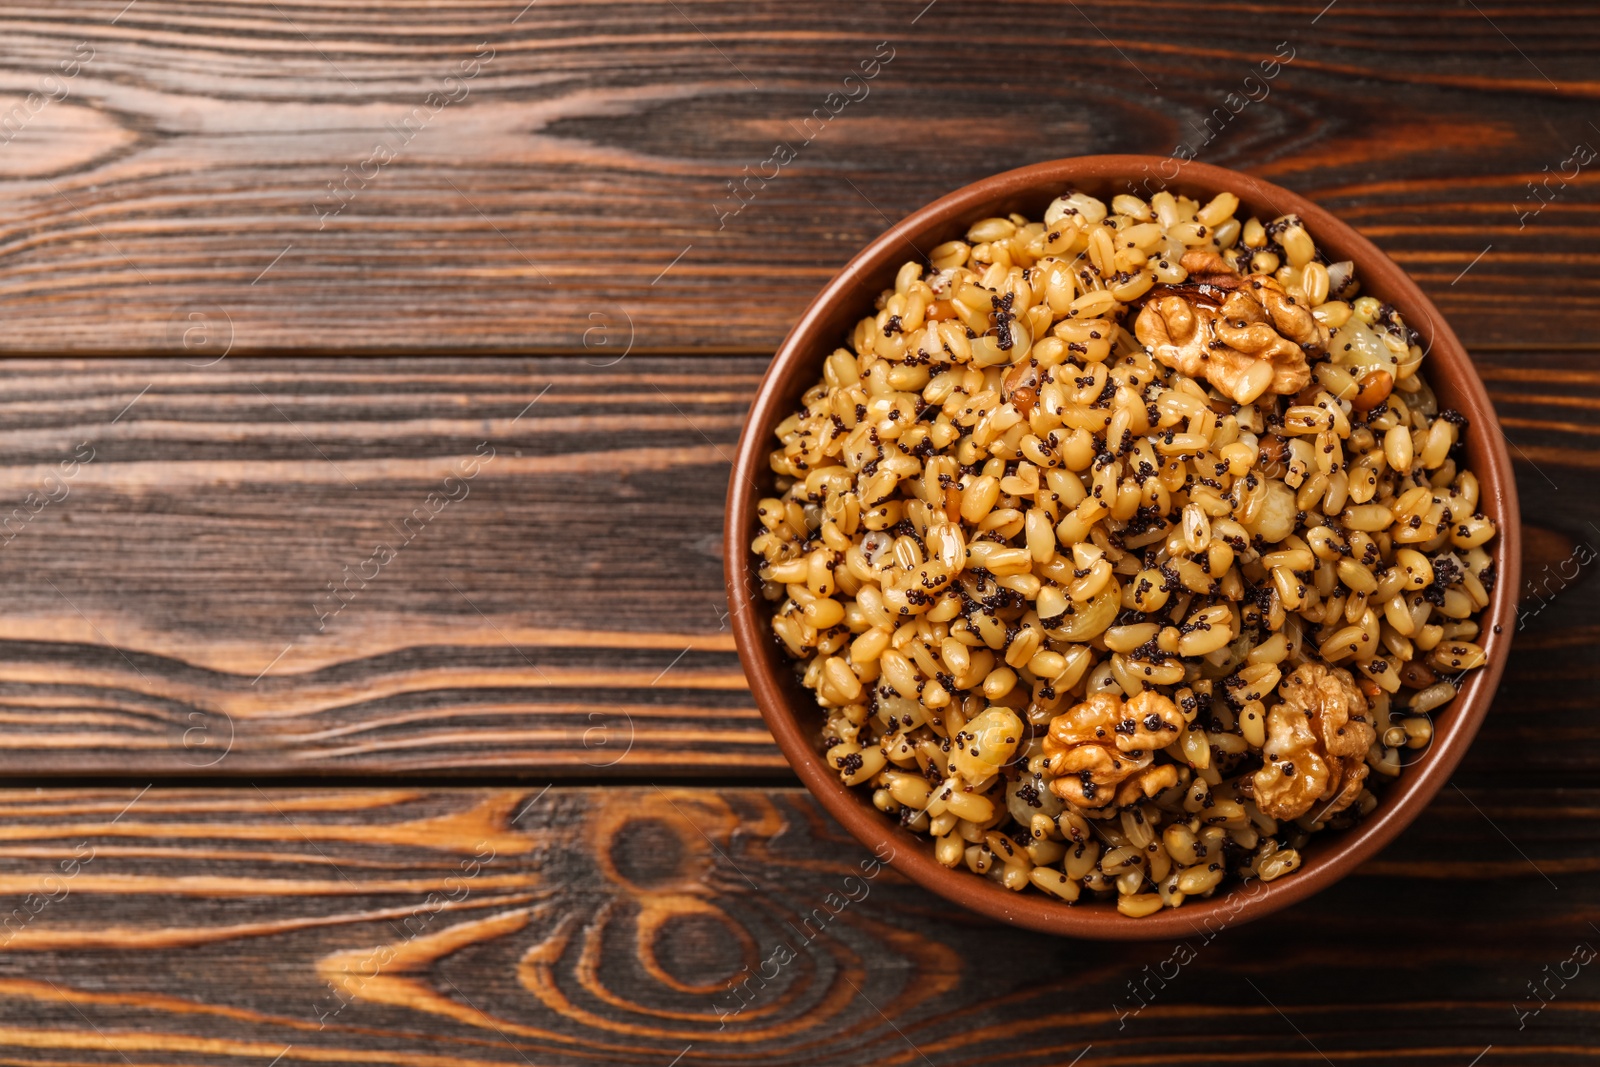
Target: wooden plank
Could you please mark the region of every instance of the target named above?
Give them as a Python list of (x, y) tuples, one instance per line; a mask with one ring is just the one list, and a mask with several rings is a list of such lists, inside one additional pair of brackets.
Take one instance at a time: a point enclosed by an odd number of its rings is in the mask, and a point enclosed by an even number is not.
[[(15, 360), (0, 365), (0, 584), (7, 601), (0, 618), (0, 773), (14, 779), (81, 775), (424, 775), (462, 771), (547, 774), (787, 774), (746, 689), (725, 622), (719, 539), (728, 460), (764, 360), (633, 357), (612, 368), (577, 359), (228, 359), (206, 368), (171, 360)], [(1593, 768), (1600, 753), (1586, 720), (1600, 686), (1589, 648), (1597, 628), (1587, 564), (1600, 550), (1600, 503), (1590, 494), (1600, 373), (1592, 356), (1546, 352), (1480, 360), (1514, 446), (1529, 531), (1529, 601), (1501, 702), (1478, 749), (1490, 763), (1510, 747), (1525, 773)]]
[[(33, 0), (0, 12), (0, 307), (11, 352), (176, 351), (203, 321), (242, 351), (580, 351), (608, 330), (644, 349), (770, 350), (821, 282), (891, 220), (975, 178), (1045, 158), (1110, 151), (1177, 152), (1257, 172), (1327, 203), (1403, 262), (1470, 344), (1591, 343), (1600, 296), (1595, 169), (1574, 146), (1600, 143), (1591, 115), (1600, 12), (1592, 7), (1270, 4), (925, 5), (915, 2), (739, 4), (692, 0), (586, 6), (506, 0), (366, 6), (202, 0)], [(780, 141), (795, 158), (772, 164)]]
[(0, 794), (0, 891), (11, 914), (0, 940), (0, 1062), (11, 1064), (370, 1064), (448, 1067), (527, 1063), (543, 1065), (928, 1064), (1468, 1063), (1491, 1045), (1502, 1062), (1561, 1064), (1593, 1060), (1594, 974), (1571, 962), (1576, 945), (1593, 945), (1600, 793), (1557, 789), (1446, 791), (1403, 838), (1358, 874), (1284, 914), (1171, 942), (1109, 946), (1043, 937), (968, 916), (879, 867), (800, 791), (638, 788), (530, 790), (11, 791)]
[[(579, 361), (228, 361), (204, 370), (163, 362), (13, 362), (1, 366), (0, 437), (9, 460), (0, 477), (7, 519), (0, 568), (10, 594), (0, 629), (0, 709), (11, 739), (1, 760), (8, 774), (213, 771), (290, 773), (551, 767), (582, 775), (628, 764), (698, 774), (722, 768), (773, 770), (783, 766), (755, 713), (735, 658), (720, 581), (719, 532), (729, 453), (761, 363), (631, 358), (624, 367), (598, 368)], [(30, 490), (46, 502), (35, 515), (23, 504)]]

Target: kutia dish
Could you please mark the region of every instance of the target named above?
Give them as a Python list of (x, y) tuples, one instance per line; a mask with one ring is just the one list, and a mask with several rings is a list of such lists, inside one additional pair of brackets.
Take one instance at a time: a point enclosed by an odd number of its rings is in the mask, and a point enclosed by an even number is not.
[(857, 286), (852, 327), (819, 345), (787, 413), (772, 412), (753, 532), (741, 547), (759, 585), (753, 614), (822, 714), (812, 717), (810, 753), (879, 820), (927, 843), (915, 852), (952, 875), (1033, 902), (1150, 924), (1175, 910), (1211, 907), (1245, 885), (1259, 898), (1293, 883), (1324, 837), (1356, 838), (1435, 753), (1437, 721), (1460, 722), (1458, 692), (1493, 661), (1504, 582), (1504, 485), (1468, 442), (1488, 405), (1454, 407), (1433, 388), (1441, 326), (1424, 304), (1422, 323), (1363, 288), (1368, 260), (1324, 249), (1317, 209), (1257, 214), (1259, 182), (1121, 191), (1094, 175), (1034, 191), (1035, 205), (959, 221), (870, 293)]

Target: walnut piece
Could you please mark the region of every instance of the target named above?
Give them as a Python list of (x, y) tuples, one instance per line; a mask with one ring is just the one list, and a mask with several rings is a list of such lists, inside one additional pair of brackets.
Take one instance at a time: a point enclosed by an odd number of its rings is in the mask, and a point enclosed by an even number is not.
[(1147, 767), (1125, 780), (1118, 789), (1115, 798), (1116, 805), (1123, 808), (1141, 799), (1152, 798), (1162, 791), (1177, 785), (1179, 781), (1177, 767), (1171, 763)]
[(1229, 288), (1237, 288), (1241, 278), (1236, 269), (1218, 252), (1192, 250), (1184, 253), (1179, 262), (1187, 273), (1191, 282), (1206, 281)]
[[(1160, 362), (1193, 378), (1203, 378), (1238, 403), (1250, 403), (1266, 393), (1293, 395), (1308, 385), (1311, 377), (1307, 354), (1321, 354), (1329, 342), (1329, 330), (1315, 319), (1308, 308), (1295, 302), (1276, 280), (1267, 275), (1255, 274), (1239, 279), (1217, 309), (1175, 294), (1155, 297), (1142, 308), (1135, 322), (1135, 334)], [(1185, 255), (1213, 285), (1230, 278), (1213, 270), (1227, 265), (1218, 256)]]
[(1292, 820), (1308, 813), (1315, 804), (1326, 804), (1316, 812), (1319, 819), (1343, 810), (1358, 798), (1369, 769), (1363, 759), (1376, 737), (1366, 700), (1347, 670), (1306, 663), (1293, 672), (1278, 688), (1283, 702), (1274, 706), (1267, 714), (1266, 763), (1252, 778), (1256, 803), (1262, 812), (1274, 818)]
[(1112, 693), (1097, 693), (1053, 719), (1043, 745), (1046, 775), (1052, 776), (1051, 789), (1057, 796), (1079, 808), (1101, 808), (1127, 792), (1130, 802), (1135, 795), (1149, 796), (1176, 783), (1176, 775), (1147, 775), (1156, 751), (1176, 741), (1184, 722), (1173, 701), (1148, 689), (1125, 703)]

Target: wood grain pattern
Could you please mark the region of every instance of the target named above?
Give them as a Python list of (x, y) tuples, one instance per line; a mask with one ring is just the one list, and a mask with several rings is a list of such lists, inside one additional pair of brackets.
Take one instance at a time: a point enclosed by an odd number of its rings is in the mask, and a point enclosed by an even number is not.
[[(578, 359), (230, 359), (203, 369), (177, 361), (13, 361), (0, 366), (0, 572), (8, 602), (0, 618), (0, 773), (15, 776), (70, 775), (549, 773), (787, 774), (747, 693), (724, 616), (719, 538), (729, 456), (764, 360), (631, 357), (611, 368)], [(1485, 357), (1481, 364), (1512, 441), (1530, 525), (1528, 612), (1486, 754), (1512, 745), (1523, 768), (1589, 767), (1600, 753), (1584, 725), (1600, 684), (1587, 644), (1597, 627), (1585, 561), (1600, 551), (1600, 503), (1580, 492), (1592, 479), (1593, 434), (1584, 413), (1600, 402), (1600, 372), (1574, 353)], [(1535, 720), (1511, 711), (1532, 695), (1545, 713)]]
[[(701, 773), (725, 766), (780, 768), (745, 689), (723, 613), (718, 540), (726, 461), (760, 364), (636, 358), (605, 369), (579, 361), (233, 361), (200, 370), (177, 362), (6, 363), (0, 434), (12, 462), (0, 474), (0, 499), (18, 501), (0, 535), (0, 572), (13, 593), (0, 628), (0, 710), (12, 739), (6, 771), (209, 773), (226, 755), (228, 772), (559, 767), (580, 774), (629, 765)], [(30, 490), (44, 495), (37, 515), (24, 503)]]
[[(1572, 973), (1575, 946), (1600, 944), (1595, 557), (1600, 554), (1597, 180), (1573, 146), (1598, 144), (1600, 10), (1579, 4), (932, 3), (750, 4), (713, 0), (419, 0), (337, 5), (314, 0), (23, 0), (0, 9), (0, 393), (0, 781), (0, 817), (0, 1067), (376, 1064), (410, 1067), (662, 1067), (1368, 1063), (1462, 1067), (1595, 1061), (1594, 968)], [(1172, 152), (1179, 145), (1302, 191), (1347, 218), (1412, 272), (1475, 352), (1511, 444), (1528, 525), (1521, 630), (1499, 699), (1460, 772), (1400, 841), (1348, 880), (1285, 914), (1182, 944), (1096, 945), (1041, 938), (972, 918), (879, 869), (793, 782), (751, 703), (724, 623), (719, 540), (728, 458), (766, 358), (802, 305), (855, 250), (905, 212), (978, 177), (1045, 158), (1096, 152)], [(881, 43), (894, 48), (866, 95), (819, 125), (813, 118)], [(1244, 81), (1282, 42), (1294, 56), (1267, 85)], [(748, 182), (781, 141), (798, 148), (776, 177)], [(228, 788), (170, 788), (196, 775)]]
[[(164, 352), (179, 344), (196, 313), (229, 324), (238, 351), (580, 350), (601, 316), (651, 350), (769, 351), (822, 281), (891, 220), (978, 177), (1045, 158), (1110, 151), (1169, 153), (1188, 143), (1203, 160), (1252, 170), (1325, 203), (1391, 252), (1431, 294), (1469, 344), (1528, 345), (1525, 301), (1536, 299), (1539, 342), (1589, 344), (1599, 301), (1595, 170), (1569, 161), (1578, 143), (1600, 143), (1593, 121), (1600, 14), (1592, 5), (1279, 4), (959, 3), (739, 4), (695, 0), (588, 5), (510, 0), (360, 6), (197, 0), (74, 0), (10, 4), (0, 19), (0, 306), (10, 351)], [(882, 50), (893, 56), (865, 89), (842, 80)], [(1245, 81), (1273, 54), (1294, 57), (1269, 83)], [(781, 141), (796, 152), (788, 166), (765, 164)]]
[(1182, 1063), (1467, 1063), (1491, 1044), (1502, 1063), (1575, 1063), (1594, 1059), (1592, 974), (1549, 988), (1542, 1011), (1526, 989), (1598, 936), (1583, 919), (1598, 907), (1595, 852), (1600, 798), (1593, 790), (1447, 790), (1409, 833), (1358, 875), (1281, 915), (1168, 943), (1099, 945), (1039, 937), (961, 914), (876, 864), (800, 791), (636, 788), (529, 790), (11, 791), (0, 795), (0, 889), (27, 901), (0, 940), (0, 1060), (14, 1064), (398, 1064), (410, 1067), (625, 1064), (1069, 1064)]

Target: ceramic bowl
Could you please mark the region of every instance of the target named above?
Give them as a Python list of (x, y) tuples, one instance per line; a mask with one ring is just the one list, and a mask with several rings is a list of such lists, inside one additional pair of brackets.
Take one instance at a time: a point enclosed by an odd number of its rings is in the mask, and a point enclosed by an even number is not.
[[(1335, 883), (1395, 838), (1424, 808), (1456, 767), (1482, 722), (1503, 671), (1514, 626), (1515, 594), (1520, 584), (1519, 512), (1510, 458), (1486, 391), (1461, 343), (1422, 291), (1390, 258), (1329, 212), (1291, 191), (1233, 170), (1157, 157), (1122, 155), (1063, 159), (1009, 171), (967, 186), (913, 213), (863, 248), (815, 297), (780, 346), (759, 388), (738, 448), (726, 504), (724, 549), (727, 587), (739, 655), (764, 719), (791, 766), (825, 809), (860, 841), (914, 882), (955, 903), (999, 920), (1050, 933), (1100, 939), (1168, 938), (1245, 921), (1291, 905)], [(1471, 674), (1454, 701), (1436, 714), (1433, 743), (1382, 790), (1377, 810), (1355, 828), (1318, 833), (1304, 850), (1304, 867), (1270, 883), (1226, 886), (1210, 899), (1194, 899), (1144, 918), (1123, 917), (1110, 900), (1067, 903), (1030, 888), (1018, 894), (964, 869), (949, 869), (935, 861), (931, 839), (912, 834), (872, 806), (868, 792), (847, 787), (825, 763), (820, 745), (821, 711), (769, 629), (771, 605), (760, 596), (751, 542), (759, 530), (755, 509), (761, 497), (775, 494), (768, 458), (776, 425), (796, 409), (800, 395), (820, 378), (822, 360), (840, 345), (903, 263), (964, 232), (977, 219), (1016, 212), (1038, 219), (1053, 198), (1074, 187), (1106, 200), (1130, 190), (1146, 197), (1163, 188), (1204, 202), (1225, 189), (1240, 197), (1239, 218), (1298, 214), (1330, 261), (1353, 260), (1363, 291), (1397, 307), (1429, 352), (1423, 371), (1443, 406), (1467, 415), (1466, 460), (1481, 482), (1481, 510), (1496, 522), (1500, 534), (1490, 545), (1499, 577), (1481, 620), (1488, 666)]]

